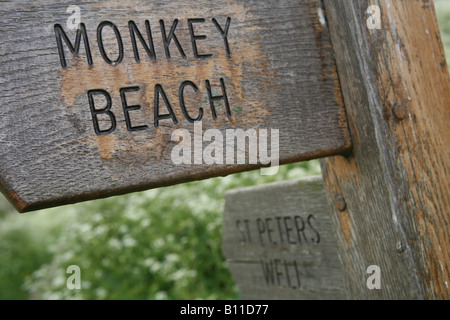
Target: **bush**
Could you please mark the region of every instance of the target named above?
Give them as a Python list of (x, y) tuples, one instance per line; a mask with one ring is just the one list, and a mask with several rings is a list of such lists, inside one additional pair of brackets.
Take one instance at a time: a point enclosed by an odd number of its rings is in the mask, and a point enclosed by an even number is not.
[(441, 33), (442, 40), (444, 45), (447, 58), (447, 64), (450, 70), (450, 0), (436, 0), (435, 3), (438, 20)]
[[(239, 295), (228, 270), (221, 252), (221, 237), (225, 190), (233, 188), (289, 179), (320, 173), (318, 161), (280, 167), (280, 173), (274, 176), (262, 176), (256, 171), (190, 183), (112, 198), (94, 201), (17, 216), (6, 216), (4, 227), (12, 230), (0, 233), (0, 241), (7, 247), (15, 248), (11, 254), (0, 256), (0, 264), (5, 265), (10, 261), (19, 265), (0, 272), (1, 276), (8, 277), (18, 270), (25, 270), (17, 274), (2, 289), (6, 297), (21, 299), (28, 297), (35, 299), (238, 299)], [(70, 274), (65, 272), (70, 265), (80, 266), (82, 290), (69, 290), (65, 283)], [(7, 287), (21, 288), (13, 293)], [(12, 224), (17, 224), (19, 228), (11, 229)]]

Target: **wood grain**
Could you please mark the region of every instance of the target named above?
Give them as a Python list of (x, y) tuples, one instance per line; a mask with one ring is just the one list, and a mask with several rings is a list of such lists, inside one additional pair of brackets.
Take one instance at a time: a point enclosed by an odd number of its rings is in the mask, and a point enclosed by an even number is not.
[[(213, 128), (225, 133), (225, 129), (278, 129), (280, 133), (279, 149), (281, 164), (346, 152), (351, 146), (329, 34), (321, 16), (320, 0), (216, 1), (78, 1), (81, 12), (79, 55), (73, 56), (62, 35), (64, 31), (76, 52), (76, 32), (67, 28), (67, 1), (20, 1), (0, 2), (0, 142), (0, 188), (20, 212), (87, 200), (259, 168), (262, 164), (173, 165), (170, 154), (175, 144), (170, 138), (174, 129), (186, 129), (193, 134), (193, 125), (184, 114), (178, 99), (180, 85), (187, 80), (192, 82), (186, 88), (187, 111), (194, 120), (203, 107), (203, 131)], [(112, 117), (106, 112), (98, 114), (98, 129), (96, 133), (88, 97), (89, 90), (105, 90), (111, 97), (111, 110), (116, 120), (115, 131), (105, 132), (112, 127)], [(146, 27), (147, 20), (152, 34), (154, 46), (153, 55), (146, 52), (138, 35), (134, 33), (140, 62), (136, 62), (129, 22), (134, 23), (152, 54)], [(207, 79), (213, 96), (223, 95), (220, 78), (224, 81), (229, 102), (229, 111), (223, 101), (216, 101), (216, 120), (209, 103)], [(157, 85), (163, 89), (178, 121), (163, 116), (169, 114), (161, 92), (155, 94)], [(107, 106), (107, 99), (101, 94), (93, 95), (95, 111)], [(136, 88), (125, 93), (129, 109), (127, 121), (119, 89)], [(159, 96), (161, 120), (155, 125), (155, 96)], [(227, 43), (224, 38), (228, 17), (230, 21)], [(58, 33), (61, 37), (62, 56), (58, 50)], [(86, 50), (84, 27), (90, 48)]]
[[(325, 7), (338, 67), (354, 149), (348, 157), (336, 157), (322, 160), (322, 169), (329, 202), (333, 209), (332, 215), (337, 231), (339, 253), (343, 260), (350, 297), (356, 299), (449, 299), (450, 235), (449, 231), (450, 209), (450, 107), (450, 90), (448, 73), (433, 2), (416, 0), (370, 1), (325, 0)], [(378, 265), (381, 269), (381, 290), (369, 290), (361, 280), (365, 275), (368, 265)], [(381, 10), (381, 29), (369, 29), (366, 24), (371, 15), (366, 12), (370, 5), (378, 5)], [(343, 196), (347, 205), (345, 211), (338, 211), (335, 200), (337, 196)]]
[(261, 186), (232, 190), (226, 194), (222, 249), (231, 272), (244, 299), (297, 299), (301, 300), (332, 299), (346, 299), (346, 289), (337, 250), (335, 234), (331, 221), (322, 179), (317, 177), (276, 183)]

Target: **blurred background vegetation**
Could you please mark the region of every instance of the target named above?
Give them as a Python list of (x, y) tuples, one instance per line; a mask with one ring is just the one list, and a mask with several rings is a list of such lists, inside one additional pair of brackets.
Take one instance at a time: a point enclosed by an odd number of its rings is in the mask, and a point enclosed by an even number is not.
[(444, 44), (447, 60), (447, 65), (450, 71), (450, 0), (435, 0), (436, 11), (437, 13), (439, 25), (441, 33), (442, 40)]
[[(225, 191), (230, 189), (320, 174), (318, 160), (280, 167), (279, 173), (274, 176), (262, 176), (255, 171), (163, 188), (20, 215), (16, 213), (5, 199), (0, 194), (0, 299), (240, 299), (239, 293), (230, 275), (221, 252), (221, 241)], [(450, 0), (435, 0), (445, 50), (450, 53)], [(81, 270), (81, 290), (70, 290), (66, 288), (67, 268), (71, 265), (78, 265)]]
[[(225, 193), (228, 189), (296, 178), (320, 173), (318, 160), (281, 167), (276, 176), (261, 176), (259, 170), (184, 184), (116, 197), (88, 202), (19, 215), (12, 210), (3, 198), (0, 225), (0, 299), (240, 299), (221, 252), (221, 240)], [(66, 288), (67, 267), (71, 265), (78, 265), (81, 270), (81, 280), (82, 290), (70, 290)]]

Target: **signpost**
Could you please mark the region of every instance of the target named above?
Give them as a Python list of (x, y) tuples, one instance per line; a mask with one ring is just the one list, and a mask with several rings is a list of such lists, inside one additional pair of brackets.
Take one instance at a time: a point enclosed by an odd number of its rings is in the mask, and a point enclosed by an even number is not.
[[(329, 26), (344, 97), (353, 146), (350, 154), (321, 159), (322, 172), (332, 226), (325, 234), (336, 234), (335, 243), (341, 262), (347, 296), (351, 299), (423, 299), (448, 300), (450, 296), (449, 214), (450, 202), (450, 139), (449, 128), (450, 114), (450, 87), (448, 70), (433, 1), (417, 0), (408, 1), (324, 0), (325, 12)], [(286, 259), (275, 256), (267, 247), (253, 255), (255, 244), (245, 254), (237, 257), (229, 247), (225, 253), (228, 258), (238, 259), (238, 266), (231, 264), (230, 269), (240, 285), (244, 296), (255, 296), (259, 290), (267, 297), (286, 296), (281, 293), (268, 290), (262, 284), (270, 266), (275, 269), (274, 278), (281, 283), (283, 268), (281, 262), (270, 264), (246, 264), (245, 256), (251, 261), (266, 259)], [(247, 219), (247, 212), (263, 216), (267, 211), (275, 209), (271, 202), (277, 203), (276, 210), (285, 218), (295, 197), (283, 198), (283, 193), (267, 187), (271, 192), (260, 190), (261, 196), (249, 191), (246, 201), (238, 200), (243, 210), (231, 203), (233, 209), (226, 212), (238, 212)], [(278, 223), (285, 220), (267, 220), (263, 234), (277, 236)], [(251, 212), (248, 204), (258, 205), (260, 213)], [(236, 222), (234, 228), (245, 231), (246, 224)], [(305, 254), (297, 253), (289, 259), (304, 259)], [(239, 194), (231, 193), (229, 199), (232, 203)], [(311, 196), (303, 201), (308, 204), (315, 197)], [(320, 206), (315, 203), (307, 212)], [(335, 264), (327, 262), (326, 267), (330, 268)], [(276, 196), (285, 201), (276, 202)]]
[[(322, 183), (298, 181), (228, 193), (224, 230), (224, 253), (245, 298), (449, 299), (449, 263), (450, 151), (449, 118), (450, 85), (447, 66), (432, 1), (310, 0), (258, 0), (80, 1), (74, 6), (61, 1), (16, 1), (0, 2), (0, 189), (20, 212), (88, 200), (264, 167), (261, 174), (274, 174), (278, 164), (329, 157), (321, 161), (324, 186), (330, 217), (325, 212)], [(381, 288), (360, 284), (371, 265), (381, 272)], [(339, 253), (343, 274), (336, 259)]]
[(244, 299), (346, 299), (344, 276), (341, 270), (341, 264), (338, 258), (335, 232), (332, 224), (322, 179), (318, 177), (271, 184), (263, 186), (232, 190), (227, 193), (223, 229), (223, 241), (222, 248), (230, 270)]
[(7, 2), (0, 5), (0, 143), (0, 188), (20, 212), (115, 195), (236, 172), (343, 153), (351, 147), (329, 32), (326, 26), (320, 1), (223, 1), (161, 1), (148, 2), (136, 1), (80, 1), (67, 12), (67, 3), (60, 1)]

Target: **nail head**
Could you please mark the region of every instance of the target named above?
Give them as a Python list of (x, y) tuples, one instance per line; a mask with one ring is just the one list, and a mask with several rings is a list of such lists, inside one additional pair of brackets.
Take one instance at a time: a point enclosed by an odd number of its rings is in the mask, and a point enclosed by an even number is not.
[(396, 104), (394, 107), (393, 111), (394, 115), (395, 116), (397, 120), (402, 120), (406, 118), (407, 114), (407, 110), (405, 106), (401, 104)]
[(344, 211), (346, 208), (347, 207), (346, 202), (343, 196), (340, 196), (336, 197), (336, 204), (337, 208), (341, 211)]

